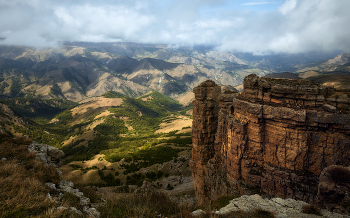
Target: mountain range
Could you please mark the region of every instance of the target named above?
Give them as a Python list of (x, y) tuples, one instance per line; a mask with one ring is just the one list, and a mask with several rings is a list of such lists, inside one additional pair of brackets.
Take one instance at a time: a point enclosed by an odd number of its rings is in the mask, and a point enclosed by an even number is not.
[(252, 73), (262, 76), (271, 73), (290, 72), (327, 71), (349, 71), (349, 56), (344, 54), (336, 57), (339, 52), (327, 53), (319, 53), (292, 55), (285, 54), (275, 55), (255, 56), (251, 54), (243, 53), (219, 52), (208, 46), (181, 47), (177, 48), (166, 45), (160, 45), (129, 43), (90, 43), (77, 42), (73, 43), (66, 43), (58, 48), (40, 49), (12, 46), (0, 46), (0, 97), (4, 99), (16, 97), (31, 97), (47, 99), (54, 98), (64, 98), (77, 102), (96, 96), (99, 96), (108, 91), (116, 91), (131, 97), (139, 96), (152, 90), (158, 91), (171, 97), (176, 98), (185, 93), (191, 91), (194, 86), (207, 79), (211, 79), (219, 84), (235, 86), (241, 84), (245, 76)]

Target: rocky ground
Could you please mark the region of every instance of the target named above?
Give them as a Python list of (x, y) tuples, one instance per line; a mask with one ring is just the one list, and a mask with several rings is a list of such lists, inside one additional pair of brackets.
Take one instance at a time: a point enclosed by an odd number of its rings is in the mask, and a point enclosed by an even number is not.
[[(260, 210), (272, 212), (276, 218), (316, 218), (321, 216), (328, 218), (346, 218), (350, 217), (350, 216), (333, 213), (326, 210), (320, 210), (318, 215), (314, 214), (307, 214), (304, 210), (310, 205), (302, 201), (298, 201), (293, 199), (283, 199), (279, 198), (265, 199), (258, 195), (253, 195), (249, 196), (245, 195), (238, 198), (231, 200), (229, 204), (216, 211), (212, 211), (211, 217), (220, 217), (226, 215), (231, 214), (238, 211), (251, 212), (255, 210)], [(192, 212), (192, 216), (197, 217), (201, 217), (205, 216), (206, 212), (200, 209)]]
[[(309, 205), (303, 201), (299, 201), (292, 199), (283, 199), (279, 198), (265, 199), (258, 195), (253, 195), (249, 196), (245, 195), (244, 196), (231, 200), (228, 205), (215, 212), (215, 214), (226, 214), (232, 211), (242, 210), (247, 212), (251, 211), (255, 209), (260, 209), (272, 212), (276, 215), (277, 218), (304, 218), (319, 217), (318, 215), (312, 214), (307, 214), (303, 213), (303, 206)], [(330, 218), (337, 218), (350, 217), (348, 216), (330, 212), (326, 210), (320, 210), (321, 214), (325, 217)]]

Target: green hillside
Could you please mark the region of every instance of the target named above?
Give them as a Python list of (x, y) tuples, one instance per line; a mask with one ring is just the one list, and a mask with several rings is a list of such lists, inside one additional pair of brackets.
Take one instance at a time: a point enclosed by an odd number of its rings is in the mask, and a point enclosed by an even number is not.
[[(66, 146), (62, 148), (66, 155), (72, 157), (65, 162), (67, 163), (76, 160), (86, 160), (101, 152), (106, 155), (106, 160), (113, 162), (118, 161), (125, 157), (129, 157), (141, 147), (150, 148), (164, 141), (158, 139), (162, 135), (153, 133), (158, 129), (161, 122), (172, 114), (178, 114), (182, 107), (180, 104), (167, 96), (155, 91), (150, 94), (143, 96), (139, 98), (123, 97), (123, 102), (121, 106), (113, 107), (107, 109), (114, 115), (109, 115), (103, 123), (94, 128), (94, 133), (96, 136), (93, 140), (89, 141), (87, 147), (81, 145), (77, 147), (77, 143)], [(134, 130), (128, 130), (125, 126), (123, 121), (118, 117), (128, 117), (129, 119), (125, 122), (131, 126)], [(118, 134), (127, 134), (122, 137)], [(142, 100), (147, 98), (150, 99), (146, 101)]]
[(0, 102), (5, 104), (11, 108), (15, 112), (22, 116), (30, 118), (44, 118), (51, 119), (59, 113), (67, 109), (70, 109), (78, 105), (78, 103), (63, 99), (47, 99), (27, 98), (13, 98), (6, 100), (0, 100)]
[[(140, 185), (147, 176), (135, 174), (139, 169), (166, 162), (178, 157), (178, 153), (187, 149), (192, 142), (190, 132), (178, 134), (174, 131), (167, 133), (156, 133), (162, 123), (168, 123), (178, 119), (178, 116), (183, 116), (183, 107), (177, 102), (164, 94), (154, 91), (138, 98), (133, 98), (117, 92), (108, 92), (102, 95), (102, 99), (107, 99), (115, 98), (123, 101), (119, 106), (107, 107), (103, 106), (94, 108), (88, 106), (96, 103), (93, 101), (82, 104), (89, 109), (82, 114), (76, 115), (71, 113), (78, 104), (64, 99), (52, 99), (48, 100), (27, 98), (14, 98), (3, 102), (20, 115), (28, 118), (30, 125), (17, 126), (9, 122), (0, 124), (2, 126), (12, 126), (15, 131), (30, 136), (33, 140), (60, 148), (65, 152), (64, 164), (72, 165), (72, 171), (81, 169), (71, 162), (76, 161), (89, 161), (97, 154), (105, 154), (104, 159), (112, 163), (121, 161), (120, 165), (124, 175), (128, 175), (127, 184)], [(123, 184), (116, 175), (106, 175), (99, 171), (100, 178), (105, 181), (105, 185), (118, 185)], [(156, 176), (152, 176), (153, 180), (164, 174), (161, 172), (154, 172)], [(85, 172), (98, 169), (94, 167), (82, 170)]]

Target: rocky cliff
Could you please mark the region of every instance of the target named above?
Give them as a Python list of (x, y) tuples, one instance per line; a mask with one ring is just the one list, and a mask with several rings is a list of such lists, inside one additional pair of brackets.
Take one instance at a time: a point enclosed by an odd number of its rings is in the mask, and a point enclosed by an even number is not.
[(199, 203), (204, 203), (214, 199), (221, 195), (238, 194), (258, 194), (286, 198), (292, 198), (309, 202), (317, 200), (318, 180), (323, 169), (331, 165), (339, 165), (348, 166), (350, 162), (350, 129), (349, 100), (350, 90), (337, 90), (304, 80), (296, 80), (265, 78), (261, 78), (255, 75), (249, 75), (244, 80), (244, 92), (239, 94), (229, 90), (223, 90), (212, 81), (204, 82), (194, 89), (196, 99), (193, 103), (193, 117), (192, 136), (193, 146), (191, 167), (195, 190)]

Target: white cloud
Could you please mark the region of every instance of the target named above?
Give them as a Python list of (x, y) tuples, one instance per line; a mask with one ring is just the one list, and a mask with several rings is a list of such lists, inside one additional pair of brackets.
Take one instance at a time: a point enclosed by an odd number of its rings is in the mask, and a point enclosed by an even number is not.
[(283, 14), (287, 14), (292, 11), (295, 7), (297, 2), (297, 0), (286, 0), (284, 4), (278, 8), (278, 11), (282, 13)]
[(279, 2), (253, 2), (249, 3), (244, 3), (240, 5), (247, 5), (245, 6), (254, 5), (259, 5), (270, 4), (274, 4)]
[[(0, 0), (0, 38), (6, 37), (0, 44), (11, 44), (42, 47), (51, 46), (63, 41), (127, 41), (149, 43), (188, 44), (210, 44), (219, 45), (218, 50), (238, 50), (258, 53), (271, 52), (300, 52), (312, 50), (323, 50), (342, 49), (350, 52), (350, 27), (348, 29), (350, 1), (336, 0), (287, 0), (274, 12), (239, 11), (229, 7), (228, 0), (195, 0), (191, 1), (183, 0), (150, 0), (146, 1), (134, 0), (103, 0), (99, 1), (87, 0), (60, 0)], [(258, 1), (243, 4), (248, 5), (272, 4), (277, 1)]]

